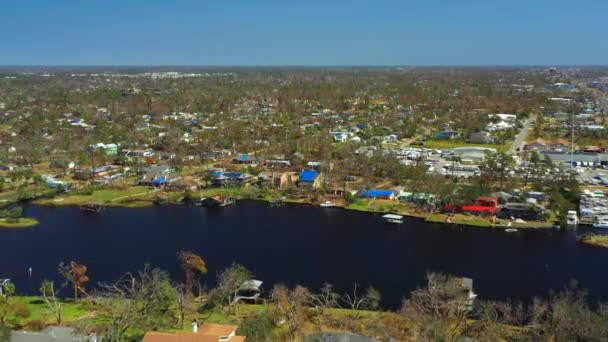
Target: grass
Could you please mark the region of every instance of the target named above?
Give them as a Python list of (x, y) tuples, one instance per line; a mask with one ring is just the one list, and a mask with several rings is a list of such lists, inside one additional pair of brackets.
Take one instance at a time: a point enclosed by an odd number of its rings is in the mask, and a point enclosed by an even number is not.
[[(477, 227), (489, 228), (494, 226), (489, 220), (484, 218), (472, 215), (454, 214), (452, 218), (452, 224), (464, 225), (468, 226)], [(430, 222), (441, 223), (445, 223), (447, 216), (446, 214), (435, 213), (428, 216), (426, 221)]]
[(76, 195), (68, 194), (51, 199), (46, 199), (34, 201), (34, 204), (39, 205), (75, 206), (93, 202), (102, 202), (109, 206), (126, 206), (135, 205), (135, 207), (139, 207), (142, 205), (137, 201), (133, 201), (137, 204), (131, 204), (133, 197), (143, 197), (151, 192), (147, 187), (138, 186), (120, 190), (108, 189), (94, 191), (91, 195)]
[(18, 218), (15, 222), (5, 219), (0, 219), (0, 228), (25, 228), (34, 226), (40, 223), (39, 222), (39, 221), (34, 218)]
[[(41, 297), (33, 296), (19, 296), (17, 297), (9, 297), (9, 303), (14, 307), (28, 308), (18, 317), (13, 311), (7, 318), (7, 322), (14, 326), (21, 326), (26, 327), (34, 321), (46, 324), (54, 324), (56, 323), (54, 315), (49, 310), (43, 299)], [(72, 322), (80, 319), (86, 316), (90, 316), (92, 312), (88, 310), (80, 303), (75, 303), (71, 301), (64, 300), (62, 303), (62, 320), (65, 322)]]
[(457, 139), (449, 140), (451, 139), (430, 139), (425, 141), (425, 147), (436, 149), (449, 149), (459, 147), (478, 147), (493, 148), (500, 152), (506, 152), (509, 148), (511, 144), (498, 145), (500, 144), (478, 144), (468, 143), (463, 140)]

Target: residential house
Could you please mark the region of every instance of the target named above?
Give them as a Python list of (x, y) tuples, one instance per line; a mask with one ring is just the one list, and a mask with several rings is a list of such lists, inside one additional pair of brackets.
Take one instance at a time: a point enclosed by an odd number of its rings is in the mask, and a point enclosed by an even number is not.
[(541, 138), (538, 138), (533, 141), (525, 145), (524, 148), (525, 150), (534, 151), (550, 151), (561, 152), (569, 150), (570, 145), (568, 141), (560, 138), (547, 141)]
[(257, 179), (258, 177), (258, 184), (265, 186), (272, 187), (279, 187), (280, 185), (282, 172), (267, 171), (263, 171), (258, 174)]
[(444, 131), (435, 135), (435, 138), (440, 139), (454, 139), (459, 137), (459, 136), (458, 132), (454, 131)]
[(201, 185), (198, 180), (191, 176), (184, 176), (186, 177), (175, 178), (166, 184), (168, 190), (175, 191), (183, 191), (187, 190), (196, 191), (200, 189)]
[(269, 168), (287, 168), (291, 167), (291, 163), (289, 160), (281, 159), (267, 159), (265, 162), (265, 166)]
[(512, 123), (512, 124), (516, 122), (517, 116), (514, 114), (489, 114), (488, 117), (492, 119), (493, 118), (499, 118), (500, 120), (508, 123)]
[(116, 165), (107, 165), (85, 170), (76, 170), (74, 178), (80, 180), (86, 180), (97, 179), (105, 177), (110, 176), (119, 172), (120, 167)]
[(535, 151), (537, 151), (546, 150), (546, 146), (547, 146), (543, 138), (538, 138), (533, 141), (528, 143), (524, 146), (524, 150)]
[(322, 175), (320, 172), (312, 170), (302, 170), (299, 175), (298, 184), (299, 187), (310, 189), (316, 189), (321, 187), (322, 183)]
[(113, 143), (107, 144), (102, 143), (98, 143), (98, 144), (91, 145), (89, 146), (92, 151), (102, 151), (104, 154), (109, 155), (117, 155), (118, 153), (118, 145)]
[(243, 164), (255, 166), (259, 165), (261, 161), (259, 157), (251, 155), (245, 154), (243, 154), (233, 159), (233, 163), (238, 164)]
[(161, 164), (159, 165), (154, 165), (143, 169), (143, 175), (138, 182), (140, 185), (160, 187), (172, 182), (180, 178), (178, 174), (172, 170), (170, 166), (165, 164)]
[(361, 199), (362, 198), (381, 199), (391, 200), (395, 199), (395, 192), (391, 190), (362, 190), (360, 194)]
[(473, 143), (494, 144), (495, 142), (494, 138), (492, 138), (491, 134), (488, 132), (483, 131), (481, 132), (472, 133), (469, 137), (468, 142)]
[(206, 323), (199, 327), (197, 322), (192, 322), (192, 332), (165, 333), (155, 332), (147, 332), (144, 336), (142, 342), (244, 342), (247, 337), (236, 335), (237, 326), (229, 325)]
[(542, 208), (530, 203), (508, 203), (500, 207), (497, 213), (497, 217), (501, 219), (522, 219), (528, 221), (543, 221), (546, 217), (546, 213)]
[(505, 121), (501, 121), (497, 123), (489, 123), (486, 127), (486, 131), (492, 132), (497, 131), (502, 131), (514, 127), (514, 124)]
[(216, 171), (211, 173), (212, 184), (216, 186), (224, 187), (231, 186), (241, 186), (246, 184), (254, 180), (253, 176), (249, 174), (237, 172), (228, 172)]

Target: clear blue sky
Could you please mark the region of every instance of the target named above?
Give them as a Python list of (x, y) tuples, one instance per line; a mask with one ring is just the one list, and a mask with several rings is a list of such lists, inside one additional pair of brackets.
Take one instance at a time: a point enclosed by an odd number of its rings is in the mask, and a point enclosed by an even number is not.
[(0, 65), (429, 65), (453, 65), (608, 64), (608, 0), (348, 0), (215, 0), (0, 0)]

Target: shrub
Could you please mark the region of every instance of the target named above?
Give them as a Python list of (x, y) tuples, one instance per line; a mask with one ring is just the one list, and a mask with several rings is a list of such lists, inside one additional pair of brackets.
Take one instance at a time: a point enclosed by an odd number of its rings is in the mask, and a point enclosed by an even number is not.
[(35, 330), (35, 331), (39, 330), (43, 330), (47, 325), (44, 321), (40, 320), (34, 320), (27, 322), (24, 326), (24, 328), (27, 330)]
[(30, 310), (29, 309), (24, 303), (20, 302), (16, 302), (14, 305), (14, 315), (20, 318), (28, 318), (31, 314)]

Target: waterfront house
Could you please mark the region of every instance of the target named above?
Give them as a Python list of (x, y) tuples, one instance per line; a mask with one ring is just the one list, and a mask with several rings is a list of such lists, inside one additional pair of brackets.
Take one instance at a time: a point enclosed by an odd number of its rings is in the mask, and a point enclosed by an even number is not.
[(507, 203), (507, 204), (500, 206), (497, 213), (497, 217), (501, 219), (522, 219), (528, 221), (543, 221), (546, 216), (546, 212), (542, 208), (530, 203)]
[(474, 204), (467, 204), (460, 206), (456, 206), (448, 205), (444, 206), (444, 211), (455, 212), (463, 212), (476, 215), (487, 214), (495, 214), (498, 207), (498, 201), (495, 197), (483, 196), (478, 198)]
[(152, 331), (146, 333), (143, 338), (142, 342), (244, 342), (247, 337), (236, 335), (237, 326), (231, 325), (204, 323), (199, 328), (199, 323), (196, 321), (192, 323), (192, 332), (163, 333)]
[(97, 179), (110, 176), (119, 172), (120, 167), (116, 165), (106, 165), (90, 169), (84, 170), (76, 170), (74, 178), (78, 180), (86, 180)]
[(321, 187), (322, 178), (322, 174), (320, 172), (312, 170), (302, 170), (299, 175), (298, 186), (303, 188), (310, 189), (316, 189)]
[(190, 175), (185, 177), (175, 178), (171, 180), (166, 184), (167, 190), (176, 191), (182, 191), (189, 190), (193, 191), (200, 190), (201, 186), (200, 182)]
[(360, 194), (360, 198), (380, 199), (392, 200), (395, 199), (395, 192), (391, 190), (362, 190)]
[(265, 186), (274, 187), (279, 187), (280, 185), (282, 173), (281, 172), (267, 171), (263, 171), (258, 174), (257, 179), (258, 177), (258, 184)]
[(211, 177), (213, 185), (222, 187), (237, 186), (241, 186), (246, 184), (254, 180), (253, 176), (249, 174), (237, 172), (226, 172), (216, 171), (211, 173)]
[(140, 179), (138, 183), (139, 185), (159, 187), (172, 182), (180, 178), (179, 174), (173, 171), (170, 166), (165, 164), (155, 165), (147, 167), (143, 169), (144, 174)]

